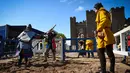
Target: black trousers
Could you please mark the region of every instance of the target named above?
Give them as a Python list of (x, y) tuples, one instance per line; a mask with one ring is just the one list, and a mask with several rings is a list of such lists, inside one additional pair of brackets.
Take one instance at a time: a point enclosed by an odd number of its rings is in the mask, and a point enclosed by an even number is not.
[(94, 57), (94, 53), (95, 52), (92, 51), (88, 52), (88, 58), (90, 58), (90, 53), (92, 57)]
[(105, 50), (110, 60), (110, 71), (114, 73), (115, 63), (115, 57), (113, 51), (113, 47), (112, 46), (114, 45), (111, 44), (109, 45), (107, 45), (106, 48), (100, 48), (97, 50), (98, 54), (100, 60), (101, 68), (102, 73), (106, 73), (106, 63), (105, 52)]
[(24, 55), (20, 53), (19, 55), (20, 57), (18, 61), (18, 65), (20, 66), (24, 57), (25, 61), (25, 62), (27, 66), (28, 58), (23, 56)]
[(51, 50), (53, 54), (53, 60), (57, 59), (56, 58), (55, 56), (56, 50), (52, 48), (47, 48), (46, 52), (45, 53), (45, 59), (46, 61), (49, 54), (50, 49)]

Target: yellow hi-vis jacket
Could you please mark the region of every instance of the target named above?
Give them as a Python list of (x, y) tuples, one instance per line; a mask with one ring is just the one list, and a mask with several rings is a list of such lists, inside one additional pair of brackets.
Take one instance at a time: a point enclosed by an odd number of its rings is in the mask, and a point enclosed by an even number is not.
[[(97, 48), (106, 48), (106, 45), (114, 44), (115, 43), (115, 39), (113, 34), (111, 30), (111, 24), (110, 15), (108, 11), (106, 11), (102, 6), (98, 11), (97, 13), (96, 20), (95, 20), (97, 24), (97, 30), (96, 28), (97, 34), (96, 40), (97, 42)], [(102, 36), (103, 36), (103, 38), (99, 37)]]
[(86, 49), (84, 50), (93, 50), (94, 49), (93, 46), (93, 40), (86, 40)]

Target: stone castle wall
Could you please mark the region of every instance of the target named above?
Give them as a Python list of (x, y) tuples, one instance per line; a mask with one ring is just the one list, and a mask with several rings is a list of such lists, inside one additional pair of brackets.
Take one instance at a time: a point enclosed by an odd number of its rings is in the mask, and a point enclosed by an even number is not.
[[(95, 23), (96, 16), (95, 12), (92, 10), (88, 11), (90, 10), (86, 10), (86, 20), (82, 22), (76, 22), (76, 17), (70, 17), (70, 26), (71, 32), (70, 30), (71, 34), (70, 32), (71, 38), (77, 38), (78, 34), (80, 30), (83, 30), (83, 33), (85, 37), (94, 37), (94, 32), (96, 29), (96, 21)], [(112, 27), (111, 28), (113, 32), (114, 33), (122, 29), (124, 25), (125, 24), (129, 24), (130, 26), (130, 18), (126, 19), (125, 16), (124, 7), (123, 6), (121, 7), (111, 8), (109, 12), (110, 12), (111, 16), (112, 23)], [(73, 43), (74, 45), (74, 42)]]

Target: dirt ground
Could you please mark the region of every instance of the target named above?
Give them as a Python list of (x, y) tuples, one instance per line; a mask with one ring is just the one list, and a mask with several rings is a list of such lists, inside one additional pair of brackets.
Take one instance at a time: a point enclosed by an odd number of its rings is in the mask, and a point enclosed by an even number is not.
[[(99, 60), (96, 54), (95, 53), (95, 58), (91, 58), (83, 57), (77, 58), (78, 53), (67, 53), (66, 55), (67, 57), (65, 63), (61, 62), (59, 57), (57, 57), (57, 61), (55, 62), (53, 62), (51, 58), (47, 61), (49, 62), (43, 62), (44, 58), (43, 57), (39, 57), (39, 58), (34, 57), (30, 60), (31, 64), (30, 67), (25, 67), (24, 63), (20, 68), (17, 65), (17, 58), (10, 59), (0, 60), (0, 73), (96, 73), (98, 70), (100, 66), (99, 61)], [(129, 66), (125, 64), (121, 63), (122, 57), (118, 55), (116, 55), (116, 62), (115, 69), (116, 73), (130, 73), (130, 66)], [(109, 60), (107, 57), (107, 71), (109, 71)]]

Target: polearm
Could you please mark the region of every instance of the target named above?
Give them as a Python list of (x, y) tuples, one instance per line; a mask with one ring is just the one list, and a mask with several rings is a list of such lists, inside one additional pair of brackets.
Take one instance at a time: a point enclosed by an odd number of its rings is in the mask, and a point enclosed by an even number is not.
[(54, 29), (56, 25), (56, 24), (48, 31), (48, 32), (52, 31)]
[(46, 38), (49, 32), (50, 32), (55, 28), (56, 24), (49, 30), (50, 31), (45, 32), (42, 34), (40, 35)]
[(55, 28), (56, 24), (50, 29), (50, 30), (41, 34), (43, 36), (47, 34), (47, 33), (51, 31)]

